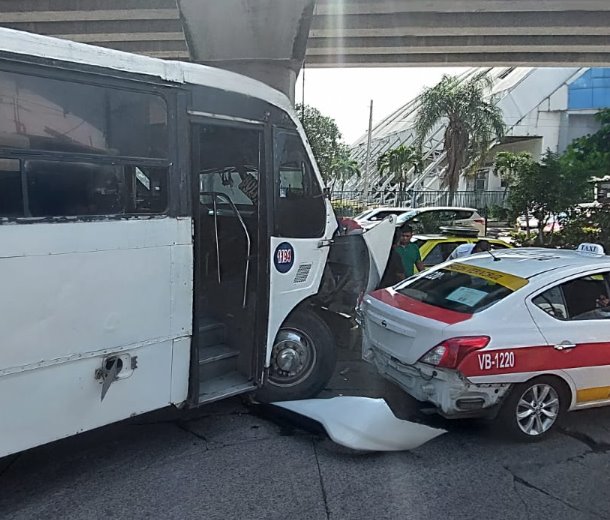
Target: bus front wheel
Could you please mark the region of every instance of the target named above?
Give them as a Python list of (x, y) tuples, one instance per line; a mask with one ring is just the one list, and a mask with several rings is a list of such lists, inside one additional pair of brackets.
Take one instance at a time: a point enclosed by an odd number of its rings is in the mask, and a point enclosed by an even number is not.
[(264, 386), (255, 394), (258, 400), (265, 402), (293, 400), (311, 398), (318, 394), (325, 386), (333, 373), (336, 362), (336, 350), (334, 341), (331, 331), (325, 322), (313, 312), (308, 310), (299, 310), (289, 317), (279, 330), (273, 346), (268, 376)]

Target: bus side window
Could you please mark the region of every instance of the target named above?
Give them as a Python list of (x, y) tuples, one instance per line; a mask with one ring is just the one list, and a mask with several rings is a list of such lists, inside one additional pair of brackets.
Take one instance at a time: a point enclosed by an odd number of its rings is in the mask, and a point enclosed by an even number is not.
[(304, 147), (298, 134), (283, 130), (276, 130), (274, 137), (274, 172), (276, 219), (275, 230), (278, 236), (296, 238), (321, 237), (324, 232), (326, 220), (325, 204), (322, 192)]
[(98, 164), (94, 163), (40, 160), (25, 160), (30, 215), (34, 217), (89, 216), (103, 216), (129, 214), (147, 214), (164, 213), (168, 206), (167, 190), (167, 168), (159, 167), (152, 168), (132, 166)]
[(0, 158), (0, 217), (7, 217), (12, 218), (24, 216), (24, 206), (22, 186), (20, 161), (18, 159)]
[(130, 203), (127, 209), (128, 213), (164, 213), (168, 207), (167, 186), (167, 168), (149, 168), (134, 166), (127, 167), (129, 181), (130, 199)]
[(25, 160), (30, 215), (35, 217), (87, 216), (92, 215), (111, 215), (124, 213), (124, 182), (121, 166), (103, 165), (93, 163), (40, 160)]
[(71, 153), (79, 153), (167, 159), (169, 152), (167, 118), (167, 104), (163, 98), (155, 94), (100, 86), (79, 82), (27, 74), (2, 71), (0, 86), (0, 95), (4, 112), (0, 118), (0, 146), (4, 148)]

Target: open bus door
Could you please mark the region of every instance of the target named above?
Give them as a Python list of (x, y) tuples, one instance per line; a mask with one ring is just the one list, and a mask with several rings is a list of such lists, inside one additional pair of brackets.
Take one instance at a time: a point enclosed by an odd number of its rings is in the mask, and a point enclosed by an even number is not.
[(200, 404), (254, 390), (262, 378), (262, 363), (267, 306), (261, 295), (267, 291), (265, 265), (260, 263), (261, 241), (265, 241), (265, 217), (260, 210), (264, 191), (259, 180), (264, 178), (264, 125), (194, 117), (191, 126), (193, 157), (193, 198), (195, 229), (195, 267), (194, 344), (192, 349), (191, 384), (190, 391), (194, 404)]
[[(337, 220), (313, 168), (301, 137), (296, 130), (274, 128), (272, 133), (263, 125), (211, 120), (207, 118), (192, 125), (196, 194), (195, 198), (196, 284), (195, 322), (196, 338), (193, 355), (191, 395), (197, 395), (198, 404), (253, 390), (263, 383), (256, 396), (265, 401), (299, 399), (314, 396), (325, 386), (335, 367), (336, 342), (325, 316), (327, 310), (353, 312), (361, 294), (376, 287), (385, 267), (393, 231), (381, 226), (358, 236), (337, 236)], [(272, 161), (265, 161), (265, 135), (272, 136)]]

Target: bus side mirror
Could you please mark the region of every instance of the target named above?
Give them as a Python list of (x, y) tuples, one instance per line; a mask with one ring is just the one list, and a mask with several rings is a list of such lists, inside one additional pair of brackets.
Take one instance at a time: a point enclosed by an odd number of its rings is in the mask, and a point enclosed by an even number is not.
[(331, 197), (331, 192), (330, 188), (326, 187), (324, 187), (323, 190), (323, 196), (328, 199), (332, 198)]

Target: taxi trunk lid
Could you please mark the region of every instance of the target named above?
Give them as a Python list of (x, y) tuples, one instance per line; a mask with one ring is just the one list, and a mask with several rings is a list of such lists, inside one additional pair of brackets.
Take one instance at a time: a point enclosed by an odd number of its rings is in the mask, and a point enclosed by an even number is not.
[(412, 365), (431, 349), (446, 339), (446, 330), (449, 324), (427, 316), (423, 316), (400, 307), (408, 307), (408, 301), (390, 289), (383, 289), (366, 296), (363, 302), (364, 328), (367, 344), (388, 354), (402, 363)]

